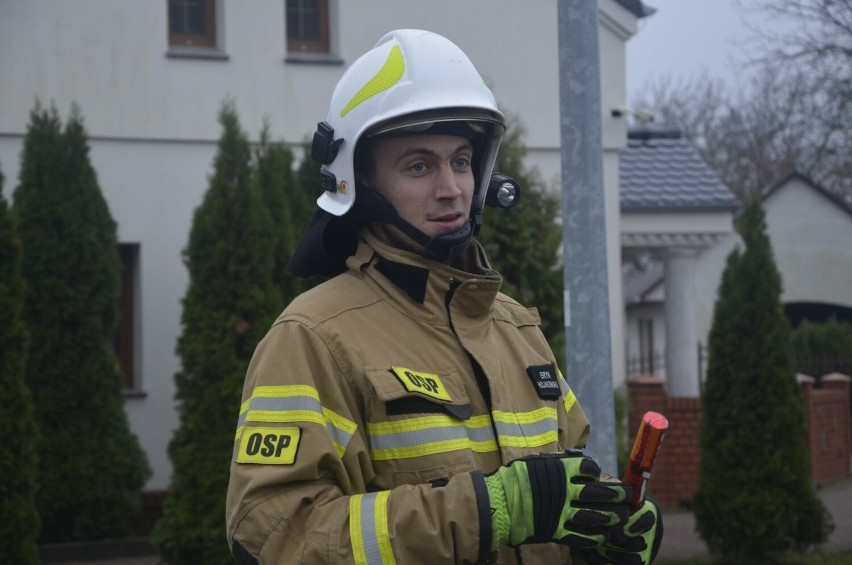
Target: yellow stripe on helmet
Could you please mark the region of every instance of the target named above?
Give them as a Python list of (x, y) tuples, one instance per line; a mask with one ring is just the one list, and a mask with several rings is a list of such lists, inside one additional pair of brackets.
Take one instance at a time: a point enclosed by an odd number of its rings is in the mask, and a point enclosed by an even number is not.
[(346, 105), (340, 113), (340, 117), (343, 117), (358, 105), (375, 95), (387, 90), (402, 78), (405, 68), (405, 62), (401, 50), (398, 46), (394, 46), (391, 50), (386, 61), (378, 73), (369, 80), (355, 95)]

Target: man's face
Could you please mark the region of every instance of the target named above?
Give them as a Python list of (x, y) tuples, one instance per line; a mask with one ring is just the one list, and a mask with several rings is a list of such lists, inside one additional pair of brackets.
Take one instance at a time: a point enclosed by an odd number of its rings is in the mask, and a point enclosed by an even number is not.
[(369, 186), (377, 191), (392, 204), (400, 217), (427, 235), (433, 237), (459, 228), (468, 220), (475, 183), (471, 165), (473, 149), (467, 138), (445, 135), (412, 135), (408, 136), (381, 138), (372, 141), (374, 172), (366, 181)]

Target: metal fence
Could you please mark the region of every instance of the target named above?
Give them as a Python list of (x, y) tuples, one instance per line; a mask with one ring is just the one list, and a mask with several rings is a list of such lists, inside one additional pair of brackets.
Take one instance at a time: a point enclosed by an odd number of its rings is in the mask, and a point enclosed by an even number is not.
[[(815, 377), (818, 387), (820, 377), (833, 373), (839, 373), (852, 376), (852, 358), (835, 356), (824, 356), (813, 358), (796, 358), (795, 363), (796, 372)], [(639, 355), (628, 357), (626, 364), (626, 374), (628, 378), (644, 375), (649, 375), (666, 379), (666, 358), (665, 351), (656, 351), (651, 355)], [(698, 351), (698, 372), (701, 390), (706, 380), (706, 373), (709, 355), (709, 349), (699, 341), (697, 345)]]

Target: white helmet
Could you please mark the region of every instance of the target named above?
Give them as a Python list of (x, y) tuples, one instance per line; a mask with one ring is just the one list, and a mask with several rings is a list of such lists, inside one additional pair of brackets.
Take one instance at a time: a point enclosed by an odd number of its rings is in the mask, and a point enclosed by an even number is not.
[(335, 216), (342, 216), (349, 211), (355, 201), (356, 187), (354, 168), (355, 149), (360, 139), (397, 130), (425, 132), (430, 126), (448, 122), (465, 124), (478, 133), (481, 145), (475, 144), (475, 162), (478, 166), (474, 173), (477, 183), (471, 212), (481, 212), (486, 195), (500, 139), (505, 129), (504, 117), (498, 109), (493, 95), (465, 53), (452, 42), (437, 34), (421, 30), (405, 29), (390, 32), (380, 39), (375, 47), (357, 59), (342, 76), (333, 93), (326, 121), (319, 124), (313, 140), (312, 158), (322, 164), (323, 192), (317, 201), (319, 208)]

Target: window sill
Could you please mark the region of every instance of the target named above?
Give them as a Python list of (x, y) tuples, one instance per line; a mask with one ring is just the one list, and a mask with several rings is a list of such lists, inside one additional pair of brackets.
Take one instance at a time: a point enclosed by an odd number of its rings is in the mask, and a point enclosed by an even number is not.
[(144, 390), (138, 389), (123, 389), (121, 392), (123, 399), (142, 399), (147, 398), (148, 394)]
[(228, 54), (216, 48), (208, 47), (190, 47), (170, 46), (166, 52), (166, 57), (170, 58), (189, 59), (224, 60), (231, 58)]
[(288, 64), (308, 64), (331, 65), (343, 65), (344, 63), (343, 59), (334, 55), (328, 53), (306, 52), (288, 52), (283, 61)]

